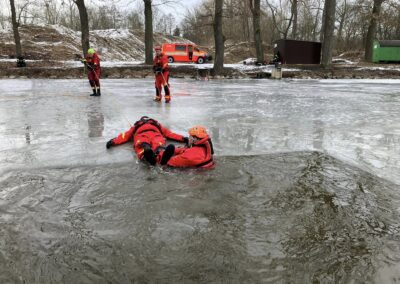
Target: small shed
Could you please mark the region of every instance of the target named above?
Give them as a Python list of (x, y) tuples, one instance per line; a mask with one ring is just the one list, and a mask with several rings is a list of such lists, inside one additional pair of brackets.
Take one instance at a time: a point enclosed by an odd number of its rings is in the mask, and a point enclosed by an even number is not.
[(320, 64), (321, 54), (321, 43), (319, 42), (303, 41), (297, 40), (279, 39), (274, 44), (274, 55), (280, 57), (280, 61), (284, 64)]
[(373, 44), (373, 51), (372, 60), (374, 63), (385, 62), (400, 62), (400, 40), (380, 40), (382, 41), (375, 40)]

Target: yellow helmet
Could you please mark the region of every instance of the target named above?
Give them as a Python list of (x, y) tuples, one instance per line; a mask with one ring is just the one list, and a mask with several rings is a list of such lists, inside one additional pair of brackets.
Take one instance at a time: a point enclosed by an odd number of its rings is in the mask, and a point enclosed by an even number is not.
[(190, 136), (193, 136), (202, 139), (208, 136), (207, 132), (205, 127), (201, 126), (195, 126), (191, 128), (190, 127), (189, 132), (188, 130)]
[(93, 48), (89, 48), (87, 52), (87, 53), (91, 55), (95, 53), (95, 50)]

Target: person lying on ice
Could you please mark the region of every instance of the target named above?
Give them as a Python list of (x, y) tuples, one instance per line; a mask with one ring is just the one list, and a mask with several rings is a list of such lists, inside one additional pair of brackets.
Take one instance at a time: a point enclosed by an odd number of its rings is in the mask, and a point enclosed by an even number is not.
[(169, 69), (168, 60), (167, 56), (163, 53), (161, 51), (161, 47), (157, 46), (158, 47), (155, 47), (156, 54), (153, 61), (153, 70), (155, 74), (155, 80), (156, 96), (154, 99), (155, 101), (160, 102), (162, 98), (162, 87), (164, 87), (165, 95), (165, 103), (169, 103), (171, 99), (170, 95), (169, 84)]
[(106, 147), (108, 149), (113, 146), (123, 144), (129, 141), (133, 140), (133, 146), (137, 155), (140, 160), (145, 160), (152, 165), (156, 165), (156, 155), (165, 148), (166, 138), (176, 141), (188, 143), (188, 138), (178, 134), (174, 133), (160, 124), (159, 122), (146, 116), (143, 116), (127, 131), (112, 139), (107, 142)]
[(213, 146), (210, 138), (205, 128), (201, 126), (196, 126), (189, 129), (189, 137), (188, 141), (187, 146), (183, 147), (179, 147), (175, 148), (173, 144), (168, 145), (164, 151), (160, 151), (159, 155), (157, 156), (157, 160), (161, 165), (165, 165), (178, 168), (199, 168), (210, 169), (214, 168), (213, 154), (214, 154)]
[(101, 96), (100, 87), (100, 78), (101, 72), (100, 63), (100, 59), (99, 57), (93, 48), (89, 48), (87, 52), (87, 56), (81, 60), (84, 64), (85, 63), (88, 69), (88, 77), (90, 85), (92, 87), (93, 93), (89, 96)]

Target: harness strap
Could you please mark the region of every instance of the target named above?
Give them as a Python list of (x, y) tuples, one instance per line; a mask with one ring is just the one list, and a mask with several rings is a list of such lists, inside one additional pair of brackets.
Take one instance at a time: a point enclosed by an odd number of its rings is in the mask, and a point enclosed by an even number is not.
[[(150, 124), (154, 126), (163, 134), (163, 133), (162, 129), (160, 125), (156, 120), (153, 119), (149, 119), (145, 121), (141, 120), (138, 121), (134, 124), (135, 130), (133, 134), (134, 135), (135, 135), (139, 128), (144, 125), (146, 124)], [(143, 131), (144, 132), (151, 131), (155, 131), (154, 130), (149, 130), (151, 129)]]
[(196, 165), (195, 167), (201, 167), (206, 165), (214, 161), (213, 160), (212, 158), (206, 161)]

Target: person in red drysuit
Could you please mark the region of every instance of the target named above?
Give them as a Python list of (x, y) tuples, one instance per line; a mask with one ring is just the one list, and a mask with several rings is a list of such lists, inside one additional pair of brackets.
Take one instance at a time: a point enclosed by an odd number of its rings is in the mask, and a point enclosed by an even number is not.
[(100, 76), (101, 74), (100, 59), (99, 57), (93, 48), (89, 48), (87, 52), (87, 57), (81, 60), (87, 67), (88, 69), (88, 77), (90, 85), (92, 87), (93, 93), (89, 96), (101, 96), (100, 87)]
[(203, 126), (196, 126), (189, 129), (189, 135), (187, 146), (175, 148), (173, 144), (168, 145), (165, 151), (160, 152), (156, 160), (162, 165), (167, 165), (172, 167), (181, 168), (201, 168), (210, 169), (214, 168), (215, 164), (213, 160), (213, 153), (214, 155), (213, 146), (211, 140), (206, 130)]
[(164, 86), (165, 96), (165, 103), (169, 103), (171, 99), (170, 93), (169, 78), (169, 69), (168, 60), (167, 56), (163, 53), (161, 51), (161, 47), (157, 46), (158, 47), (155, 47), (156, 54), (153, 61), (153, 70), (155, 74), (155, 80), (156, 96), (153, 100), (160, 102), (162, 98), (162, 89)]
[(165, 148), (166, 138), (176, 141), (188, 143), (189, 138), (181, 135), (174, 133), (160, 124), (159, 122), (146, 116), (143, 116), (127, 131), (112, 139), (107, 142), (106, 147), (108, 149), (113, 146), (123, 144), (129, 141), (133, 140), (134, 145), (133, 146), (137, 155), (140, 160), (145, 160), (152, 165), (156, 165), (156, 155)]

